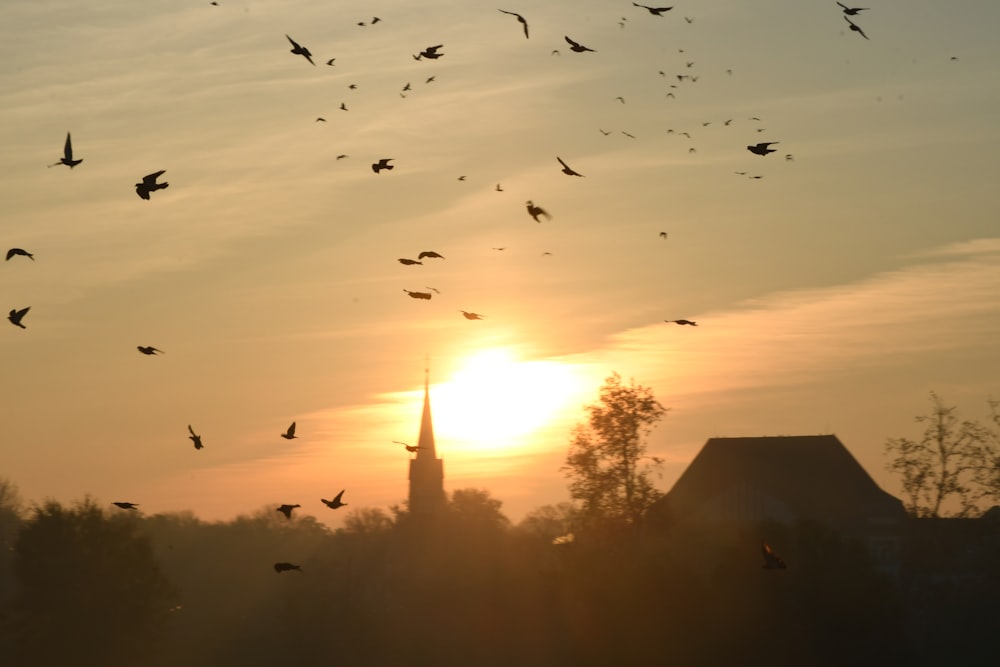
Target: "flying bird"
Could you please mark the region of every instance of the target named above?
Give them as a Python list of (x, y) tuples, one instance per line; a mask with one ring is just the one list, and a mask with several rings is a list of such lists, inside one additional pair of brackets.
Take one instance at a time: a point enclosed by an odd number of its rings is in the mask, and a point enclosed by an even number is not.
[(773, 149), (768, 147), (779, 142), (761, 142), (754, 145), (748, 145), (747, 149), (751, 152), (757, 155), (765, 156), (770, 153), (777, 152)]
[(464, 311), (465, 310), (460, 310), (457, 312), (461, 312), (466, 319), (471, 320), (479, 320), (484, 319), (485, 316), (474, 312)]
[(867, 40), (869, 39), (863, 30), (859, 26), (854, 23), (845, 15), (844, 17), (845, 21), (849, 24), (850, 30), (858, 33)]
[(71, 169), (82, 162), (82, 159), (78, 159), (74, 160), (70, 133), (68, 131), (64, 147), (64, 155), (59, 161), (48, 166), (50, 167), (62, 164), (70, 167)]
[(411, 298), (418, 299), (429, 300), (432, 298), (432, 294), (428, 292), (424, 292), (412, 291), (404, 289), (403, 291), (407, 293)]
[(422, 265), (421, 261), (411, 259), (403, 258), (399, 258), (397, 261), (404, 265)]
[(500, 183), (496, 184), (495, 190), (498, 192), (500, 192), (504, 191), (500, 184), (498, 184)]
[(292, 512), (295, 508), (299, 508), (301, 506), (298, 504), (283, 504), (275, 510), (284, 514), (286, 518), (290, 520)]
[(439, 258), (444, 259), (444, 257), (438, 253), (434, 251), (423, 251), (418, 255), (418, 259), (429, 258)]
[(787, 565), (773, 550), (766, 542), (762, 542), (761, 545), (762, 549), (762, 553), (764, 560), (763, 569), (787, 569)]
[(398, 441), (392, 441), (393, 443), (403, 445), (406, 450), (411, 453), (414, 453), (419, 450), (424, 448), (423, 447), (411, 445)]
[(19, 248), (10, 248), (6, 254), (5, 260), (8, 261), (15, 256), (25, 256), (34, 261), (33, 254), (23, 249)]
[(539, 206), (535, 206), (531, 200), (526, 201), (526, 207), (527, 211), (536, 222), (540, 222), (539, 217), (541, 215), (546, 217), (546, 219), (551, 219), (551, 215)]
[(330, 66), (334, 66), (334, 65), (336, 58), (332, 58), (327, 61), (326, 60), (326, 65)]
[(150, 356), (154, 355), (158, 353), (163, 353), (163, 351), (156, 348), (152, 346), (143, 346), (139, 345), (141, 346), (137, 346), (138, 351), (145, 355)]
[(277, 562), (273, 565), (275, 572), (280, 573), (287, 571), (293, 570), (302, 571), (301, 566), (286, 562)]
[(19, 310), (13, 309), (9, 312), (8, 319), (11, 323), (23, 329), (27, 328), (20, 322), (30, 309), (30, 307), (26, 307)]
[(120, 501), (118, 502), (113, 502), (112, 504), (122, 509), (127, 510), (137, 510), (138, 506), (136, 503)]
[(194, 448), (197, 450), (199, 450), (203, 448), (202, 440), (201, 436), (195, 433), (190, 425), (188, 425), (188, 430), (190, 434), (188, 437), (192, 440)]
[(373, 171), (377, 174), (383, 169), (392, 170), (395, 166), (388, 163), (393, 159), (389, 158), (381, 158), (377, 163), (373, 163), (372, 166)]
[(557, 156), (557, 160), (563, 167), (561, 171), (566, 175), (582, 177), (583, 175), (577, 172), (568, 166), (561, 158)]
[(346, 103), (342, 102), (340, 105), (339, 109), (341, 110), (348, 111), (348, 108), (346, 107)]
[(697, 322), (684, 319), (678, 319), (676, 320), (665, 320), (665, 322), (670, 323), (675, 323), (679, 325), (697, 326)]
[(336, 160), (340, 161), (339, 160), (349, 157), (349, 155), (345, 154), (340, 154), (336, 156)]
[(295, 435), (296, 426), (296, 422), (293, 421), (286, 431), (280, 435), (281, 437), (289, 440), (294, 439), (298, 436)]
[(837, 3), (842, 9), (844, 14), (848, 16), (852, 16), (857, 15), (860, 11), (864, 11), (870, 9), (868, 8), (857, 7), (855, 8), (849, 7), (838, 1)]
[(325, 118), (323, 117), (317, 117), (315, 121), (316, 122), (327, 122)]
[(342, 497), (345, 491), (346, 490), (342, 490), (331, 500), (320, 499), (321, 501), (331, 509), (336, 509), (343, 506), (348, 504), (342, 502)]
[(587, 52), (585, 51), (596, 52), (592, 49), (578, 43), (573, 40), (567, 36), (564, 36), (565, 41), (570, 44), (571, 50), (575, 52)]
[(522, 24), (525, 37), (529, 39), (529, 29), (528, 24), (524, 17), (517, 13), (499, 9), (500, 12), (514, 16)]
[(645, 9), (651, 14), (657, 16), (662, 16), (664, 12), (669, 11), (673, 8), (672, 6), (668, 7), (662, 7), (656, 8), (643, 5), (633, 2), (632, 4), (637, 7)]
[(442, 57), (444, 54), (437, 51), (443, 47), (443, 45), (436, 45), (427, 47), (417, 55), (413, 57), (418, 60), (422, 58), (435, 59)]
[(436, 77), (432, 75), (425, 80), (425, 84), (428, 84), (435, 81), (436, 79)]
[(662, 232), (659, 232), (659, 237), (664, 239), (668, 238), (668, 233), (664, 231), (660, 231)]
[[(290, 52), (297, 55), (301, 55), (311, 63), (309, 64), (315, 65), (315, 62), (311, 59), (312, 54), (308, 49), (303, 47), (286, 34), (286, 37), (293, 47)], [(333, 63), (330, 60), (328, 64)]]
[(165, 182), (161, 183), (157, 183), (158, 177), (165, 173), (165, 169), (145, 176), (140, 183), (135, 184), (136, 192), (141, 199), (150, 200), (150, 194), (151, 192), (169, 187), (169, 183)]

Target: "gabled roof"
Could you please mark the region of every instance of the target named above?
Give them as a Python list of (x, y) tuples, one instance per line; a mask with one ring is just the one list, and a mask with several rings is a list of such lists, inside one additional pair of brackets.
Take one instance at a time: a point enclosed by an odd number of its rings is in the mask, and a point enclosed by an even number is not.
[(834, 524), (852, 524), (901, 520), (906, 515), (901, 501), (882, 490), (834, 435), (710, 438), (672, 488), (651, 510), (655, 514), (673, 519), (758, 521), (766, 519), (789, 522), (799, 519), (812, 519)]

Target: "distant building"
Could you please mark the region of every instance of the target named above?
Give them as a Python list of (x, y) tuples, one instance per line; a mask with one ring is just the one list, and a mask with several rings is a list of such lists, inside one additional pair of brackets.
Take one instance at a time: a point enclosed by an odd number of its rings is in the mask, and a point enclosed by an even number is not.
[(409, 511), (412, 517), (419, 518), (438, 515), (445, 509), (446, 499), (443, 483), (444, 476), (443, 459), (437, 458), (430, 403), (428, 377), (425, 373), (425, 393), (416, 455), (409, 461)]
[(710, 438), (669, 492), (652, 506), (647, 515), (649, 525), (657, 526), (741, 524), (748, 527), (765, 522), (792, 524), (802, 520), (820, 521), (845, 535), (864, 541), (882, 570), (898, 575), (901, 543), (907, 516), (902, 502), (879, 487), (835, 435), (831, 435), (802, 436)]

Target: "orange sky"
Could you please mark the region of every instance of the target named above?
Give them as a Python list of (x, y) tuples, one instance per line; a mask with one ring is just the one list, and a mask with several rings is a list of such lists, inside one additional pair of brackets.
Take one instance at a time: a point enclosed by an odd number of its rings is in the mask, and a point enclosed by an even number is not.
[[(997, 231), (998, 48), (990, 30), (1000, 17), (995, 3), (881, 2), (860, 20), (870, 41), (848, 31), (836, 3), (691, 3), (657, 18), (627, 2), (547, 0), (522, 9), (532, 34), (487, 2), (282, 2), (66, 1), (48, 0), (0, 9), (0, 192), (3, 244), (35, 253), (0, 264), (0, 296), (6, 310), (30, 307), (23, 330), (5, 323), (0, 333), (6, 380), (0, 388), (0, 469), (28, 498), (131, 500), (148, 512), (187, 510), (218, 520), (288, 501), (336, 525), (341, 521), (317, 501), (344, 488), (351, 507), (386, 506), (406, 498), (407, 453), (393, 443), (417, 436), (426, 357), (446, 488), (487, 487), (515, 521), (538, 505), (568, 499), (561, 466), (572, 427), (613, 370), (650, 388), (670, 411), (650, 439), (650, 453), (667, 459), (658, 482), (665, 491), (708, 436), (835, 433), (883, 487), (897, 493), (880, 453), (887, 437), (914, 435), (932, 389), (970, 418), (983, 418), (1000, 372), (1000, 236)], [(139, 200), (132, 184), (162, 168), (170, 187)], [(79, 167), (53, 167), (70, 130)], [(316, 66), (289, 52), (286, 33), (312, 50)], [(426, 249), (444, 255), (410, 267), (397, 263)], [(529, 199), (552, 214), (536, 224), (524, 208)], [(758, 141), (779, 141), (765, 158), (745, 150)], [(433, 43), (446, 55), (433, 61), (411, 57)], [(375, 175), (369, 165), (388, 156), (396, 169)], [(192, 449), (187, 424), (204, 436), (205, 450)], [(290, 443), (277, 436), (294, 420), (300, 437)], [(567, 34), (596, 52), (571, 53)], [(154, 345), (166, 354), (144, 357), (135, 346)], [(403, 290), (431, 291), (432, 300), (413, 300)], [(563, 175), (556, 155), (585, 176)], [(696, 320), (698, 328), (664, 323), (678, 317)]]

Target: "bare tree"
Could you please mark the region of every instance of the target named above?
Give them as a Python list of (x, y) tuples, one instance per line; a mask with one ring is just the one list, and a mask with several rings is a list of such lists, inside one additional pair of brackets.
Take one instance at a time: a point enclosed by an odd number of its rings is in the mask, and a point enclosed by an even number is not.
[(573, 432), (569, 452), (562, 470), (570, 482), (570, 497), (582, 503), (582, 515), (587, 520), (613, 520), (637, 526), (643, 512), (663, 494), (649, 480), (650, 467), (644, 460), (660, 463), (659, 459), (646, 456), (646, 437), (667, 410), (654, 398), (650, 389), (636, 384), (633, 379), (625, 386), (617, 373), (612, 373), (602, 384), (598, 401), (586, 407), (588, 418), (586, 424), (578, 424)]
[[(956, 406), (948, 406), (935, 392), (930, 392), (932, 408), (929, 414), (917, 416), (915, 421), (926, 425), (921, 439), (891, 438), (885, 442), (885, 454), (894, 456), (887, 465), (887, 469), (900, 475), (907, 510), (913, 515), (921, 517), (939, 517), (944, 515), (966, 517), (977, 513), (981, 500), (1000, 497), (1000, 478), (997, 433), (979, 422), (959, 419)], [(1000, 426), (1000, 417), (997, 413), (997, 404), (991, 401), (993, 423)], [(958, 510), (948, 510), (951, 501), (958, 503)]]

